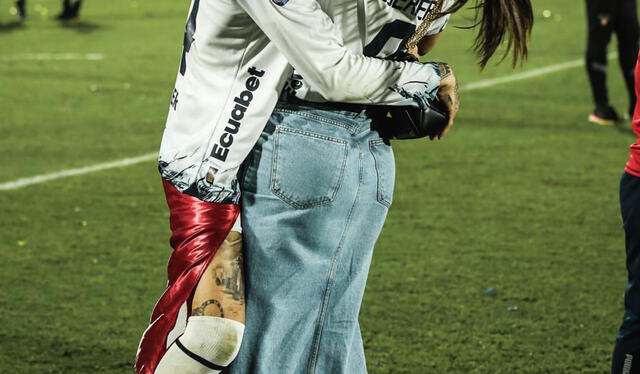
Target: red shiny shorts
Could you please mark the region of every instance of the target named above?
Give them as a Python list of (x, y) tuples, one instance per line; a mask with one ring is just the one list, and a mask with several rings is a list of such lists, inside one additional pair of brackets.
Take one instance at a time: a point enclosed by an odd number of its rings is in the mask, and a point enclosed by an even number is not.
[(152, 374), (160, 360), (170, 345), (183, 333), (190, 308), (188, 303), (204, 271), (232, 228), (240, 209), (238, 205), (205, 202), (194, 197), (180, 192), (163, 178), (163, 184), (170, 213), (170, 225), (172, 233), (170, 240), (173, 251), (168, 264), (168, 286), (152, 312), (151, 322), (142, 337), (138, 350), (135, 367), (137, 374)]

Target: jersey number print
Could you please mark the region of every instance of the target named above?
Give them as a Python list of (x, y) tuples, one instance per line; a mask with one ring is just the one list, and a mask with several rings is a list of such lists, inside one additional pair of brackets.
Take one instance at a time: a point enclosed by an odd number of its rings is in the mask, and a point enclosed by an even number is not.
[(395, 54), (401, 51), (405, 44), (416, 30), (416, 25), (399, 20), (392, 21), (394, 22), (386, 24), (369, 44), (364, 49), (364, 55), (371, 57), (387, 57), (385, 56), (378, 56), (387, 45), (392, 38), (398, 40), (398, 45), (394, 50), (390, 51), (389, 55)]

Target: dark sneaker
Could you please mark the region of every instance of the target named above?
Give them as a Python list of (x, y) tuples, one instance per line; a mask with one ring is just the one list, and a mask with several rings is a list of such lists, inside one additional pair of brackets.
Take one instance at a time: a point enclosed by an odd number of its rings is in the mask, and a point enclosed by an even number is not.
[(22, 21), (26, 20), (26, 13), (25, 0), (18, 0), (20, 1), (16, 1), (15, 5), (17, 9), (19, 20)]
[(593, 123), (600, 125), (607, 126), (618, 124), (617, 123), (621, 120), (615, 109), (610, 106), (606, 106), (604, 107), (597, 107), (592, 114), (589, 115), (588, 120)]
[(59, 20), (68, 20), (72, 18), (69, 9), (68, 9), (65, 8), (56, 18)]
[(78, 19), (79, 17), (79, 12), (82, 2), (82, 0), (78, 0), (72, 5), (71, 14), (73, 19)]
[(63, 8), (61, 12), (56, 18), (59, 20), (69, 20), (73, 18), (73, 7), (70, 2), (70, 0), (65, 0), (63, 3)]
[(60, 15), (57, 16), (57, 19), (63, 21), (70, 21), (72, 20), (77, 21), (79, 18), (79, 11), (81, 6), (82, 0), (77, 0), (74, 4), (69, 0), (65, 0), (63, 4), (63, 9)]

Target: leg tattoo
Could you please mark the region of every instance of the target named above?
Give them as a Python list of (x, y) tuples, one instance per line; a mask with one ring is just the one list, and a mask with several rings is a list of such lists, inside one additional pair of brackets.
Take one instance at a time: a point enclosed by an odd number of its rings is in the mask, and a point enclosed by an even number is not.
[(219, 311), (220, 317), (224, 318), (224, 311), (222, 306), (220, 302), (214, 299), (211, 299), (204, 302), (198, 307), (192, 310), (192, 316), (204, 316), (205, 314), (205, 310), (208, 306), (213, 305), (217, 307)]

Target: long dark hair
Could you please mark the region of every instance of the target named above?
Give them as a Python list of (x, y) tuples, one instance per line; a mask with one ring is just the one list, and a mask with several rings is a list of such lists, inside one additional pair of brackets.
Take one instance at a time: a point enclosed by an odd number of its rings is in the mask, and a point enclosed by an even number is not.
[[(475, 26), (479, 28), (473, 47), (479, 59), (478, 63), (483, 68), (506, 38), (507, 46), (501, 61), (512, 52), (513, 66), (527, 58), (528, 52), (527, 45), (534, 21), (532, 6), (530, 0), (475, 0)], [(465, 6), (469, 0), (456, 0), (453, 6), (447, 10), (447, 13), (453, 13)]]

